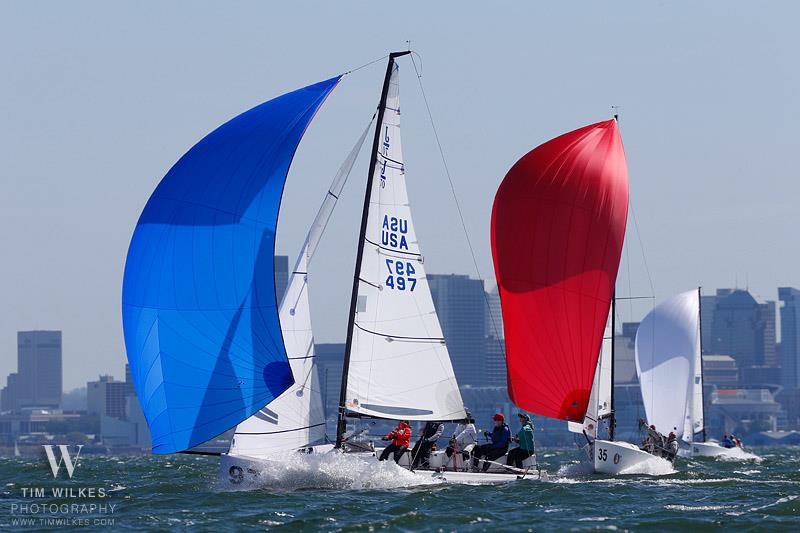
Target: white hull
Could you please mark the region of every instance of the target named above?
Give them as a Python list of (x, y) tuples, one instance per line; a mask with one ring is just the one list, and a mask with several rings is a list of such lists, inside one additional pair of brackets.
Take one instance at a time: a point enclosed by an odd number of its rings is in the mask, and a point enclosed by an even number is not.
[[(525, 470), (520, 470), (502, 467), (505, 463), (505, 457), (498, 459), (496, 463), (491, 464), (488, 472), (473, 472), (460, 460), (457, 470), (451, 461), (448, 465), (444, 451), (437, 451), (431, 454), (431, 467), (427, 469), (419, 469), (405, 473), (403, 482), (410, 485), (417, 484), (444, 483), (479, 484), (496, 484), (514, 481), (521, 479), (548, 480), (546, 472), (537, 470), (533, 456), (524, 462)], [(279, 459), (222, 454), (220, 458), (219, 482), (222, 487), (233, 489), (262, 488), (272, 486), (276, 480), (286, 485), (284, 476), (279, 480), (273, 479), (276, 475), (285, 476), (287, 462)], [(333, 469), (314, 471), (314, 466), (301, 472), (307, 479), (295, 486), (300, 488), (319, 483), (322, 487), (344, 481), (336, 478), (337, 474)], [(376, 461), (382, 449), (373, 452), (348, 453), (347, 456), (357, 456), (369, 462)], [(312, 454), (318, 457), (328, 453), (341, 453), (332, 449), (332, 445), (313, 447)], [(405, 453), (398, 464), (405, 469), (409, 468), (409, 453)], [(293, 457), (288, 460), (293, 461), (297, 457)], [(393, 462), (391, 456), (388, 461)]]
[(670, 473), (674, 471), (670, 462), (640, 449), (633, 444), (620, 441), (607, 441), (598, 439), (594, 441), (592, 453), (595, 472), (612, 475), (625, 474), (645, 474), (660, 475)]
[(717, 442), (710, 441), (708, 442), (693, 442), (689, 444), (689, 455), (692, 457), (707, 457), (734, 460), (758, 460), (760, 458), (754, 454), (747, 452), (740, 447), (728, 448), (723, 447)]

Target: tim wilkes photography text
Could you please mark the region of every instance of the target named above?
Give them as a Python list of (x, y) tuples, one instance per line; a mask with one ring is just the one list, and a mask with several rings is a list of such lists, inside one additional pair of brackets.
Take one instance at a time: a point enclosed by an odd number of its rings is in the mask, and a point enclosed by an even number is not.
[(115, 515), (118, 505), (113, 499), (114, 488), (103, 485), (87, 485), (81, 482), (80, 470), (82, 445), (42, 445), (41, 460), (21, 463), (22, 469), (14, 479), (18, 483), (7, 483), (5, 496), (11, 500), (4, 525), (16, 529), (99, 528), (118, 525)]

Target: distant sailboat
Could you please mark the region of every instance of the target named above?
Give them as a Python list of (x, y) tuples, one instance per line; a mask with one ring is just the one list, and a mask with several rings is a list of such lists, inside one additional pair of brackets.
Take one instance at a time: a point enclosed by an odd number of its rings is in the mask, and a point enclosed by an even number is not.
[(21, 454), (18, 445), (17, 441), (15, 439), (14, 446), (14, 457), (21, 457)]
[(642, 321), (637, 332), (635, 350), (636, 363), (647, 420), (663, 433), (674, 431), (677, 437), (689, 445), (690, 456), (753, 459), (758, 458), (738, 448), (725, 448), (717, 442), (706, 440), (704, 404), (700, 293), (700, 288), (674, 296), (655, 307)]
[[(523, 157), (510, 169), (496, 195), (492, 218), (492, 249), (502, 305), (508, 370), (509, 393), (515, 404), (536, 414), (567, 421), (571, 429), (585, 434), (595, 471), (617, 474), (642, 463), (658, 459), (632, 444), (613, 440), (613, 313), (610, 313), (625, 231), (628, 202), (628, 182), (627, 167), (616, 119), (581, 128), (546, 142)], [(608, 434), (601, 438), (597, 428), (604, 419)]]

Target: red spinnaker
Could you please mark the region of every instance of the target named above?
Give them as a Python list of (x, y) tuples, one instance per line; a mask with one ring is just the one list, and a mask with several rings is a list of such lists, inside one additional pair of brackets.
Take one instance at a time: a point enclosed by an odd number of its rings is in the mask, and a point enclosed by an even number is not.
[(495, 270), (500, 292), (505, 334), (509, 395), (517, 406), (541, 415), (565, 420), (582, 421), (585, 414), (620, 261), (627, 217), (628, 195), (627, 167), (620, 135), (615, 119), (580, 128), (544, 143), (521, 158), (508, 172), (497, 192), (493, 206), (491, 236)]

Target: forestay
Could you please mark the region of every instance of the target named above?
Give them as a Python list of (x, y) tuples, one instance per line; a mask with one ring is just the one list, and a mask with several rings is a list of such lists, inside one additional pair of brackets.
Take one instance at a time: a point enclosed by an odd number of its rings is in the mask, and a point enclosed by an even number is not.
[[(647, 422), (656, 426), (657, 430), (663, 433), (674, 431), (679, 438), (685, 433), (685, 422), (688, 429), (698, 424), (702, 427), (702, 416), (694, 414), (695, 368), (700, 356), (699, 297), (696, 290), (682, 293), (663, 302), (654, 308), (639, 325), (635, 343), (635, 357)], [(691, 440), (692, 434), (684, 435), (684, 440)], [(698, 410), (702, 414), (702, 399)]]
[(231, 455), (266, 456), (298, 449), (322, 441), (325, 435), (325, 417), (318, 373), (314, 357), (314, 344), (308, 286), (308, 267), (370, 128), (371, 121), (339, 169), (311, 226), (291, 275), (280, 309), (280, 320), (287, 353), (295, 383), (280, 396), (255, 414), (237, 426), (230, 448)]
[(377, 151), (375, 155), (361, 265), (358, 275), (357, 300), (351, 321), (353, 330), (346, 390), (346, 409), (352, 412), (383, 418), (404, 418), (414, 420), (445, 420), (464, 419), (465, 412), (426, 277), (423, 258), (412, 220), (407, 192), (400, 133), (399, 67), (393, 62), (383, 118), (376, 126)]
[(274, 246), (279, 206), (284, 184), (294, 153), (310, 121), (341, 77), (336, 77), (272, 99), (234, 118), (199, 141), (167, 173), (147, 203), (135, 229), (128, 252), (123, 283), (122, 307), (126, 349), (137, 394), (152, 434), (152, 448), (155, 453), (171, 453), (191, 448), (235, 426), (284, 392), (294, 381), (283, 342), (276, 300), (274, 273)]

